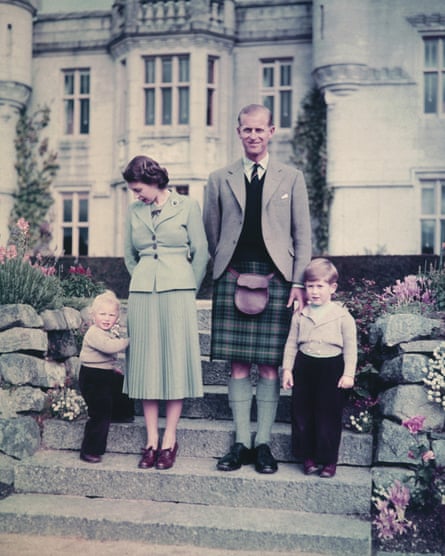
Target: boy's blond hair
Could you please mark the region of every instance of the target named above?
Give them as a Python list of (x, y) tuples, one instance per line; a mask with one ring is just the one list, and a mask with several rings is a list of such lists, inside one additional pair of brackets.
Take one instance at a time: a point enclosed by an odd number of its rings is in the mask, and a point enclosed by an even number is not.
[(336, 283), (338, 279), (338, 272), (336, 268), (333, 263), (329, 260), (325, 258), (316, 258), (311, 261), (306, 267), (303, 274), (303, 282), (320, 280), (324, 280), (330, 284)]
[(120, 301), (112, 290), (106, 290), (106, 291), (96, 296), (91, 306), (91, 314), (98, 310), (96, 309), (103, 303), (113, 303), (118, 311), (120, 310)]

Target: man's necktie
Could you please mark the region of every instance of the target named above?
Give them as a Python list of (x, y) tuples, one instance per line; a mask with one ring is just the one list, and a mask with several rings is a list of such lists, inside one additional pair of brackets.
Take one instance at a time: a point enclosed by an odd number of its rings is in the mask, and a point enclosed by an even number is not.
[(258, 169), (259, 165), (255, 163), (252, 170), (251, 175), (250, 183), (257, 183), (259, 180), (258, 173)]

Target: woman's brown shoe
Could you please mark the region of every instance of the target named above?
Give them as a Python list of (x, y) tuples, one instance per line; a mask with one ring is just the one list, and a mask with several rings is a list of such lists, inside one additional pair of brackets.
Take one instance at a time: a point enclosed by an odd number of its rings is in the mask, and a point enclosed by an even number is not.
[(139, 462), (138, 467), (142, 469), (148, 469), (154, 467), (157, 459), (158, 453), (159, 452), (150, 446), (149, 448), (142, 448), (142, 456)]
[(174, 465), (178, 448), (178, 443), (176, 442), (173, 448), (165, 449), (160, 450), (159, 455), (157, 459), (156, 465), (156, 469), (162, 470), (171, 468)]

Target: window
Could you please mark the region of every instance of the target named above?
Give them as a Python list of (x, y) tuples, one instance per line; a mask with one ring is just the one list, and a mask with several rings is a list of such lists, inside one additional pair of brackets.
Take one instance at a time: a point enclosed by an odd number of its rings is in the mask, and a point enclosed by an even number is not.
[(217, 58), (209, 56), (207, 62), (207, 87), (206, 110), (206, 125), (211, 126), (215, 125), (215, 109), (216, 97), (215, 99), (216, 91), (216, 70)]
[(441, 247), (445, 240), (445, 180), (441, 179), (435, 180), (426, 180), (421, 182), (421, 216), (420, 220), (421, 230), (421, 254), (433, 253), (440, 254)]
[(70, 255), (77, 256), (88, 255), (89, 231), (89, 202), (88, 193), (65, 193), (61, 195), (62, 201), (62, 223), (61, 230), (63, 249), (64, 255)]
[(79, 134), (88, 134), (90, 126), (90, 71), (87, 69), (77, 70), (65, 70), (63, 73), (64, 97), (63, 95), (64, 115), (64, 133), (68, 135)]
[(161, 56), (144, 58), (145, 75), (144, 86), (145, 115), (144, 117), (145, 125), (170, 125), (177, 124), (184, 125), (189, 123), (190, 87), (189, 55), (180, 56)]
[(270, 109), (273, 115), (275, 126), (282, 128), (291, 128), (292, 122), (292, 60), (289, 59), (285, 60), (263, 60), (261, 69), (262, 73), (261, 93), (263, 105)]
[(424, 114), (445, 114), (445, 37), (429, 37), (424, 39)]

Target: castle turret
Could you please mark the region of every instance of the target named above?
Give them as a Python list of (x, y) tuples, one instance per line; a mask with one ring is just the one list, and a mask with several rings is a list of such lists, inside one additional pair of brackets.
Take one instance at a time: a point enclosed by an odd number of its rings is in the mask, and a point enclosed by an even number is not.
[(16, 126), (21, 108), (26, 106), (31, 93), (32, 33), (33, 18), (37, 9), (38, 0), (0, 0), (0, 125), (2, 144), (0, 151), (0, 244), (4, 244), (8, 237), (8, 221), (13, 202), (13, 194), (16, 190), (17, 178), (15, 167), (16, 155), (14, 145)]
[(367, 54), (368, 0), (314, 0), (313, 7), (313, 74), (318, 85), (323, 91), (339, 95), (347, 95), (357, 89), (366, 76), (367, 70)]

